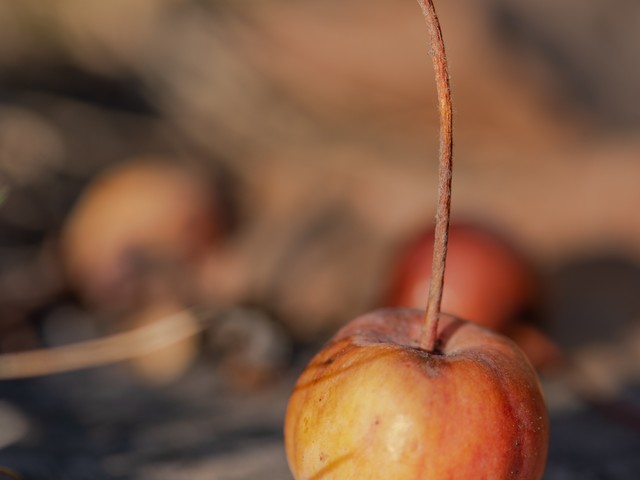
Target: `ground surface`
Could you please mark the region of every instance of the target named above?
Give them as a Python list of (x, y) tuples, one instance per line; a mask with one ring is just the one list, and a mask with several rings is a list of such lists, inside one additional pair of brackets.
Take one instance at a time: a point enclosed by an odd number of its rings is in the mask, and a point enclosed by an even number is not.
[[(225, 480), (286, 480), (291, 478), (284, 455), (282, 437), (282, 421), (287, 398), (294, 380), (294, 371), (282, 381), (262, 391), (251, 393), (231, 392), (212, 375), (210, 366), (203, 361), (184, 378), (170, 388), (151, 390), (132, 383), (118, 366), (40, 379), (0, 384), (0, 416), (4, 416), (3, 425), (17, 425), (14, 417), (19, 416), (29, 425), (21, 440), (0, 450), (0, 464), (15, 470), (26, 480), (79, 480), (83, 479), (190, 480), (208, 479)], [(551, 410), (551, 444), (545, 480), (593, 479), (628, 480), (640, 478), (640, 431), (586, 407), (575, 407), (569, 410)], [(640, 409), (640, 387), (626, 391), (625, 398)]]

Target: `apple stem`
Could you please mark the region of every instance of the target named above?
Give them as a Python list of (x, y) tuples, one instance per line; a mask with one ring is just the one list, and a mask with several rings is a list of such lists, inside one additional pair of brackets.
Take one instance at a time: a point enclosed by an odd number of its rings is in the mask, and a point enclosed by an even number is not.
[(423, 331), (421, 336), (420, 347), (428, 352), (434, 353), (438, 350), (437, 331), (440, 313), (448, 239), (448, 231), (450, 215), (453, 148), (453, 137), (452, 108), (451, 93), (447, 62), (440, 24), (432, 0), (417, 0), (423, 12), (430, 36), (430, 52), (435, 72), (440, 118), (440, 151), (438, 181), (438, 195), (435, 232), (434, 249), (432, 260), (432, 271)]

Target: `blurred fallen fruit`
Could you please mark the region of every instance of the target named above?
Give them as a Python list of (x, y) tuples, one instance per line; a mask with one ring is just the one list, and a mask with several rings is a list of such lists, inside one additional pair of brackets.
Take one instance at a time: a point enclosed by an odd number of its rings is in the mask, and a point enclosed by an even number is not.
[[(200, 349), (200, 335), (191, 335), (145, 353), (131, 358), (128, 363), (132, 370), (139, 379), (152, 386), (160, 386), (172, 383), (184, 375), (196, 360)], [(158, 303), (125, 320), (124, 324), (131, 330), (151, 325), (159, 320), (172, 317), (180, 316), (185, 324), (198, 325), (198, 319), (189, 311), (180, 309), (177, 305), (170, 303)]]
[[(458, 317), (500, 331), (519, 316), (527, 314), (537, 306), (539, 292), (536, 276), (531, 264), (502, 236), (483, 226), (464, 223), (452, 223), (450, 227), (445, 274), (445, 288), (442, 298), (442, 310)], [(419, 235), (401, 251), (387, 305), (422, 308), (426, 306), (426, 293), (429, 287), (434, 239), (434, 229), (429, 229)]]
[(113, 311), (129, 309), (147, 294), (145, 283), (148, 277), (170, 278), (178, 287), (188, 289), (187, 280), (194, 277), (193, 271), (203, 257), (223, 233), (221, 215), (211, 188), (200, 173), (177, 164), (154, 158), (142, 158), (128, 161), (105, 172), (86, 188), (69, 217), (63, 231), (61, 240), (65, 267), (72, 285), (89, 304)]
[(326, 478), (347, 479), (436, 479), (451, 478), (540, 479), (544, 470), (548, 441), (548, 420), (544, 401), (535, 372), (524, 355), (511, 341), (478, 326), (450, 318), (441, 318), (438, 331), (439, 351), (432, 353), (422, 350), (419, 344), (423, 322), (423, 312), (416, 310), (393, 309), (374, 312), (358, 318), (339, 331), (329, 344), (312, 360), (300, 377), (291, 396), (286, 415), (285, 436), (288, 461), (296, 479)]
[[(540, 309), (540, 287), (538, 277), (531, 262), (503, 236), (489, 228), (478, 224), (464, 223), (455, 223), (450, 226), (445, 275), (445, 287), (442, 297), (442, 310), (458, 317), (492, 329), (507, 335), (516, 341), (536, 367), (548, 366), (559, 360), (559, 350), (544, 334), (538, 325), (541, 320), (535, 316)], [(434, 230), (429, 229), (418, 236), (402, 250), (392, 282), (386, 306), (425, 308), (425, 295), (429, 288), (434, 240)]]

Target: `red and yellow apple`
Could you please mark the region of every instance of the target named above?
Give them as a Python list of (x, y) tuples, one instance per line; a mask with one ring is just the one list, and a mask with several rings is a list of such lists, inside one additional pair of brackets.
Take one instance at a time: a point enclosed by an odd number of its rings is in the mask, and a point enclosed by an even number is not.
[(526, 357), (512, 341), (479, 326), (442, 315), (438, 328), (437, 352), (429, 353), (419, 347), (423, 323), (423, 311), (409, 309), (390, 309), (377, 311), (360, 317), (343, 327), (313, 359), (299, 378), (288, 403), (285, 424), (285, 443), (288, 462), (296, 480), (347, 479), (438, 479), (541, 479), (545, 465), (548, 442), (548, 418), (544, 400), (535, 371)]

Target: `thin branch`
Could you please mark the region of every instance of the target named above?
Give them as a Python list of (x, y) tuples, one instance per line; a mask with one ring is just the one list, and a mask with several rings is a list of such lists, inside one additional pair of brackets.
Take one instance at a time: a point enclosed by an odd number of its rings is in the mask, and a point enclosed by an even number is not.
[(23, 378), (58, 373), (103, 365), (126, 360), (159, 350), (198, 334), (204, 327), (189, 310), (184, 310), (144, 326), (125, 332), (98, 339), (65, 346), (0, 355), (0, 380)]

